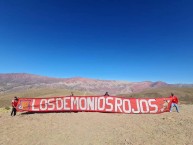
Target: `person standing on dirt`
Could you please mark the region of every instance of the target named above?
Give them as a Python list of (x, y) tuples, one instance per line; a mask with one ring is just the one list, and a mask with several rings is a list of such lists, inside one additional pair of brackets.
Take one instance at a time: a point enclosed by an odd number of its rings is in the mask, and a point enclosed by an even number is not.
[(11, 116), (15, 116), (17, 111), (16, 109), (18, 102), (18, 97), (17, 99), (16, 95), (12, 101), (12, 107)]
[(170, 107), (170, 112), (172, 112), (172, 108), (175, 107), (177, 112), (179, 113), (178, 100), (179, 99), (175, 96), (174, 95), (172, 92), (170, 98), (172, 98), (171, 109)]

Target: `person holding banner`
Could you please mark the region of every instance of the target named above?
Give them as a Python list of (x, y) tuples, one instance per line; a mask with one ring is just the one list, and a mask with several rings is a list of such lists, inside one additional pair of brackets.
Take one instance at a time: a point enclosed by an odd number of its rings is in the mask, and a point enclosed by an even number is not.
[(175, 96), (174, 95), (172, 92), (170, 98), (172, 98), (171, 109), (170, 107), (170, 112), (172, 112), (172, 108), (175, 107), (177, 112), (179, 113), (178, 100), (179, 99)]
[(109, 96), (108, 92), (107, 92), (103, 95), (105, 96)]
[(17, 111), (16, 108), (18, 103), (18, 99), (15, 95), (14, 100), (12, 100), (12, 107), (11, 116), (15, 116)]

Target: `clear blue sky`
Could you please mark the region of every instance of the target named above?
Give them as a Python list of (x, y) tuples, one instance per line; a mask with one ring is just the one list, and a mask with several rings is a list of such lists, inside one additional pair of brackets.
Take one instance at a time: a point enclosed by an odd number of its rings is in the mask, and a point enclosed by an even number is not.
[(164, 81), (170, 83), (193, 83), (193, 0), (176, 0), (174, 1), (166, 0), (73, 0), (2, 0), (0, 2), (0, 73), (22, 72), (42, 75), (54, 77), (72, 77), (77, 76), (90, 78), (120, 80), (135, 81), (143, 81), (147, 80), (154, 81)]

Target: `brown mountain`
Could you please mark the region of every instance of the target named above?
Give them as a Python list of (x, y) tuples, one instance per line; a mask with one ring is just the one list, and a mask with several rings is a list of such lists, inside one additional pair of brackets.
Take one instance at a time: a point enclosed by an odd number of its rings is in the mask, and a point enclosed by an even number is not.
[(102, 94), (107, 91), (112, 95), (121, 94), (128, 94), (143, 91), (147, 89), (168, 86), (169, 84), (162, 82), (153, 82), (149, 81), (141, 82), (132, 82), (122, 81), (104, 80), (92, 79), (76, 77), (77, 78), (53, 78), (42, 76), (23, 73), (11, 73), (7, 74), (0, 74), (0, 93), (12, 92), (26, 90), (31, 89), (48, 88), (55, 89), (53, 88), (59, 89), (74, 90), (78, 91), (89, 92), (97, 95)]

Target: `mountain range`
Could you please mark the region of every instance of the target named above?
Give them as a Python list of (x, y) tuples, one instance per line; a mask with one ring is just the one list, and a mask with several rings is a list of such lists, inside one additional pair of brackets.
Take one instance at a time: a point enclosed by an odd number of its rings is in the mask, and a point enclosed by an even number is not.
[(137, 82), (119, 81), (113, 80), (105, 80), (93, 79), (77, 77), (71, 78), (55, 78), (36, 75), (24, 73), (8, 73), (6, 74), (0, 74), (0, 94), (19, 91), (23, 91), (31, 89), (48, 88), (55, 89), (64, 89), (73, 91), (78, 91), (91, 93), (96, 95), (100, 95), (106, 93), (104, 92), (108, 92), (112, 95), (121, 94), (126, 94), (137, 93), (148, 89), (164, 87), (170, 86), (179, 87), (193, 87), (193, 84), (169, 84), (161, 81), (153, 82), (149, 81)]

